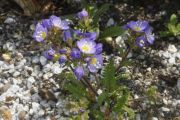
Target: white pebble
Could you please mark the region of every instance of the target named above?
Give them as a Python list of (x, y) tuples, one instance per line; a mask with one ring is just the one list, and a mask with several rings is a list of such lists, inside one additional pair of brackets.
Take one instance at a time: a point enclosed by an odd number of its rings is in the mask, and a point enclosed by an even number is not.
[(177, 51), (177, 47), (176, 49), (175, 45), (169, 45), (168, 47), (168, 51), (172, 53), (178, 52)]
[(47, 60), (44, 56), (40, 56), (40, 61), (41, 65), (44, 65), (42, 66), (46, 65), (47, 61)]
[(20, 75), (20, 73), (21, 72), (15, 71), (13, 75), (13, 77), (16, 77)]
[(4, 23), (9, 24), (16, 22), (13, 18), (9, 17), (4, 21)]

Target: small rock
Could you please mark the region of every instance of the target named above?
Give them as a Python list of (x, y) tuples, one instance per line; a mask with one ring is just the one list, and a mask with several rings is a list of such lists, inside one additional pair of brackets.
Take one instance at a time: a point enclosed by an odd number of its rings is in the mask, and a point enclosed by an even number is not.
[(32, 85), (35, 81), (34, 76), (33, 78), (32, 76), (28, 78), (27, 81), (27, 87), (30, 88), (32, 87)]
[(108, 27), (114, 25), (115, 23), (113, 18), (110, 18), (107, 23), (106, 26)]
[(9, 54), (2, 54), (2, 58), (7, 62), (9, 62), (11, 59), (11, 55)]
[(152, 117), (152, 120), (158, 120), (158, 118), (156, 117)]
[(19, 112), (18, 116), (19, 120), (25, 120), (26, 112), (24, 111), (20, 111), (22, 112)]
[(39, 110), (38, 114), (39, 116), (43, 116), (45, 114), (44, 110), (40, 109), (42, 110)]
[(163, 98), (163, 102), (166, 106), (168, 103), (168, 101), (167, 100)]
[(41, 65), (44, 65), (42, 66), (46, 65), (47, 61), (47, 60), (44, 56), (40, 56), (40, 61)]
[(98, 94), (99, 96), (102, 92), (101, 88), (100, 90), (99, 88), (97, 92)]
[(63, 67), (62, 69), (60, 65), (57, 61), (56, 63), (52, 65), (51, 70), (54, 74), (60, 74), (64, 69)]
[(43, 75), (43, 79), (47, 80), (48, 79), (54, 75), (50, 72), (47, 72), (47, 73)]
[(7, 42), (7, 43), (3, 45), (3, 49), (6, 50), (11, 51), (15, 51), (15, 44), (11, 43), (12, 42)]
[(162, 56), (165, 58), (170, 58), (171, 56), (171, 54), (167, 51), (166, 51), (162, 53)]
[(15, 19), (14, 19), (10, 17), (9, 17), (3, 22), (7, 24), (15, 23), (16, 22)]
[(140, 114), (136, 114), (136, 120), (141, 120), (141, 118)]
[(164, 112), (169, 112), (170, 110), (170, 109), (165, 107), (161, 107), (161, 110)]
[(31, 23), (30, 28), (33, 32), (35, 30), (35, 26), (36, 25), (32, 24)]
[(40, 94), (41, 98), (49, 101), (50, 100), (57, 102), (57, 98), (55, 96), (51, 91), (44, 89), (40, 89), (39, 92), (39, 96)]
[(20, 75), (20, 73), (21, 72), (15, 71), (13, 75), (13, 77), (16, 77)]
[(8, 107), (4, 106), (3, 106), (1, 107), (0, 108), (0, 114), (4, 120), (12, 120), (12, 116), (11, 111)]
[(11, 84), (10, 83), (6, 83), (4, 86), (0, 87), (0, 95), (8, 90), (11, 86)]
[(107, 37), (105, 38), (106, 42), (110, 43), (111, 41), (112, 43), (113, 38), (112, 40), (112, 37)]
[(147, 69), (148, 72), (151, 72), (151, 68), (149, 66)]
[(146, 59), (145, 58), (145, 56), (143, 55), (139, 55), (138, 58), (142, 60)]
[(178, 79), (177, 83), (177, 87), (179, 94), (180, 92), (180, 79)]
[(174, 57), (172, 57), (167, 61), (171, 64), (175, 64), (176, 62)]
[(36, 56), (32, 58), (32, 63), (38, 63), (39, 61), (39, 57)]
[(178, 52), (177, 51), (177, 47), (176, 49), (175, 45), (169, 45), (168, 47), (168, 51), (172, 53)]

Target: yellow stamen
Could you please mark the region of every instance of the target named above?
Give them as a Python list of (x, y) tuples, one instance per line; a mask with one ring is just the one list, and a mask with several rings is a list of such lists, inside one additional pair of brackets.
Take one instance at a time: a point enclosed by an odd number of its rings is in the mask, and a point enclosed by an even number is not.
[(82, 50), (85, 51), (89, 51), (89, 46), (88, 45), (84, 45), (83, 47), (82, 45)]
[(40, 34), (42, 38), (46, 38), (46, 32), (43, 32)]
[(96, 64), (97, 63), (97, 59), (96, 58), (92, 58), (91, 60), (91, 64)]
[(141, 29), (141, 28), (136, 26), (133, 28), (137, 31), (140, 31)]

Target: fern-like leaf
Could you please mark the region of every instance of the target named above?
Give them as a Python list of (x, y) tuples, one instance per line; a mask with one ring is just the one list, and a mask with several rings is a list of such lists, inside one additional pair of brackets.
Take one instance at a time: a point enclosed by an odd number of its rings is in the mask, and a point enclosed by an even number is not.
[(103, 76), (102, 79), (102, 84), (106, 89), (108, 92), (112, 92), (116, 87), (116, 83), (115, 72), (114, 60), (112, 58), (109, 63), (106, 65), (102, 76)]

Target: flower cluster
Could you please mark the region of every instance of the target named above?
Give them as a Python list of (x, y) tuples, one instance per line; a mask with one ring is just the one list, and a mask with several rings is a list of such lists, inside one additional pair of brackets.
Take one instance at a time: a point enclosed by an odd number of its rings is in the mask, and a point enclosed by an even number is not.
[(124, 27), (124, 29), (128, 30), (129, 32), (132, 36), (130, 37), (135, 36), (136, 40), (136, 44), (138, 47), (142, 47), (146, 46), (151, 45), (154, 43), (155, 37), (154, 39), (154, 34), (152, 32), (152, 28), (147, 21), (141, 20), (137, 20), (139, 21), (131, 21), (127, 23)]
[[(47, 49), (49, 49), (44, 52), (44, 56), (49, 60), (58, 60), (60, 64), (72, 64), (74, 67), (74, 73), (78, 80), (80, 80), (85, 74), (85, 69), (88, 69), (90, 73), (95, 73), (101, 68), (103, 64), (102, 49), (102, 44), (100, 43), (96, 43), (95, 41), (97, 38), (97, 33), (95, 32), (78, 29), (74, 29), (70, 27), (70, 22), (63, 20), (59, 17), (52, 15), (49, 19), (45, 19), (36, 25), (35, 31), (33, 37), (36, 41), (42, 43)], [(77, 14), (77, 18), (81, 21), (85, 19), (88, 19), (88, 12), (84, 10)]]

